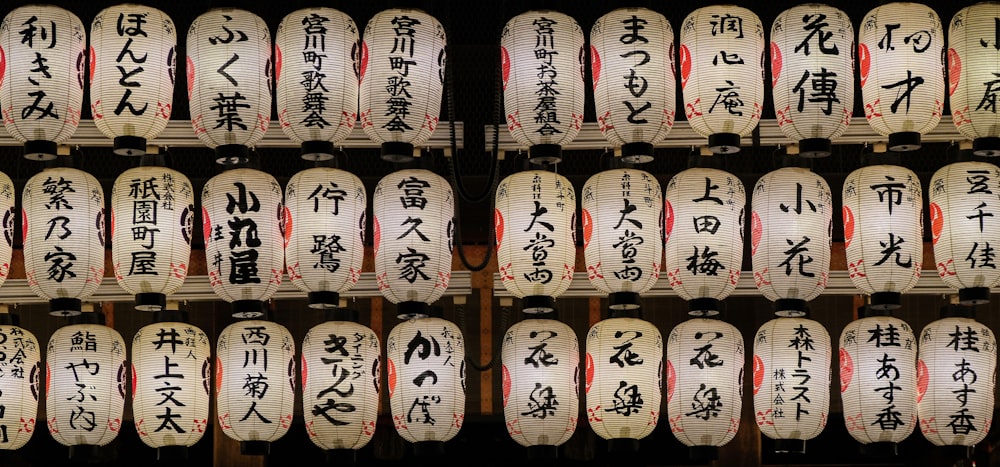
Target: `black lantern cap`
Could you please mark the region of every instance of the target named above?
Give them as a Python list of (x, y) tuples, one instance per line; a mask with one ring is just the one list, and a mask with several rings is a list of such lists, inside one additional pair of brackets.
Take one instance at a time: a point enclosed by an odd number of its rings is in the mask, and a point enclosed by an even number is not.
[(339, 307), (340, 297), (340, 293), (329, 291), (313, 291), (315, 292), (308, 292), (309, 308), (316, 309), (327, 309)]
[(533, 164), (541, 165), (558, 164), (562, 159), (562, 146), (555, 144), (537, 144), (529, 147), (529, 161)]
[(414, 146), (410, 143), (398, 142), (385, 142), (381, 144), (381, 158), (386, 161), (396, 163), (402, 163), (411, 162), (413, 159)]
[(616, 458), (627, 457), (638, 453), (640, 449), (640, 443), (638, 439), (630, 438), (616, 438), (608, 440), (608, 452), (614, 454)]
[(776, 439), (774, 442), (774, 452), (784, 454), (805, 454), (806, 441), (798, 439)]
[(640, 299), (640, 294), (633, 292), (614, 292), (609, 294), (609, 309), (614, 310), (632, 310), (641, 308)]
[(921, 148), (921, 134), (917, 132), (899, 132), (895, 133), (891, 133), (888, 138), (888, 150), (898, 152), (907, 152), (917, 150)]
[(528, 460), (536, 461), (543, 460), (554, 460), (558, 459), (558, 447), (551, 445), (534, 445), (526, 447), (526, 456)]
[(82, 311), (82, 302), (80, 299), (70, 298), (57, 298), (50, 300), (50, 310), (49, 314), (53, 316), (59, 316), (66, 317), (79, 315)]
[(878, 292), (871, 294), (870, 307), (871, 309), (880, 310), (891, 310), (898, 309), (901, 305), (901, 294), (898, 292)]
[(258, 300), (236, 300), (231, 303), (231, 315), (234, 317), (244, 319), (267, 319), (267, 308), (265, 302)]
[(413, 443), (413, 448), (414, 456), (426, 458), (429, 457), (441, 457), (445, 455), (444, 442), (442, 441), (421, 441)]
[(57, 154), (58, 144), (52, 141), (44, 140), (31, 140), (25, 142), (23, 147), (24, 151), (24, 158), (37, 161), (49, 161), (57, 158)]
[(969, 288), (964, 288), (959, 290), (959, 303), (966, 305), (980, 305), (989, 303), (990, 299), (990, 287), (971, 287)]
[(330, 450), (325, 450), (325, 460), (327, 464), (334, 465), (353, 465), (357, 464), (356, 450), (347, 449), (332, 449)]
[(184, 310), (161, 309), (153, 313), (153, 322), (159, 323), (166, 322), (174, 322), (189, 323), (189, 313)]
[(246, 146), (238, 144), (228, 144), (226, 145), (220, 145), (215, 148), (215, 163), (223, 165), (233, 165), (244, 164), (249, 161), (249, 148)]
[(116, 155), (127, 156), (142, 156), (146, 154), (146, 146), (147, 142), (145, 138), (136, 136), (116, 136), (113, 140), (113, 151)]
[(719, 448), (716, 446), (691, 446), (688, 448), (689, 452), (689, 457), (692, 461), (705, 463), (717, 460), (719, 456)]
[(7, 313), (0, 313), (0, 325), (19, 326), (19, 316), (15, 314)]
[(721, 303), (719, 300), (712, 298), (696, 298), (688, 301), (689, 309), (688, 313), (690, 316), (703, 317), (710, 317), (718, 315), (721, 309)]
[(69, 324), (93, 324), (106, 325), (106, 317), (103, 312), (99, 310), (95, 310), (94, 312), (80, 313), (77, 315), (70, 316), (68, 320)]
[(708, 149), (714, 154), (734, 154), (740, 152), (740, 142), (741, 138), (739, 134), (733, 133), (716, 133), (708, 136)]
[(522, 311), (525, 313), (532, 314), (547, 313), (555, 310), (555, 299), (550, 296), (535, 295), (533, 296), (527, 296), (522, 299)]
[(345, 308), (338, 308), (325, 309), (325, 321), (340, 321), (359, 322), (359, 314), (357, 310)]
[(621, 146), (621, 157), (624, 162), (632, 164), (641, 164), (653, 161), (654, 147), (651, 143), (639, 142), (627, 143)]
[(798, 142), (799, 148), (799, 157), (806, 158), (820, 158), (830, 156), (832, 152), (832, 144), (830, 140), (826, 138), (806, 138)]
[(973, 139), (973, 148), (972, 150), (974, 155), (982, 157), (993, 157), (1000, 156), (1000, 137), (984, 137), (980, 138)]
[(397, 319), (406, 320), (417, 318), (424, 318), (429, 316), (430, 314), (429, 306), (424, 302), (412, 301), (406, 301), (398, 303), (397, 307)]
[(862, 444), (860, 447), (860, 451), (862, 455), (873, 457), (893, 457), (898, 456), (898, 443), (892, 442), (872, 442), (874, 443)]
[(69, 454), (68, 456), (71, 461), (83, 463), (98, 463), (105, 459), (103, 459), (101, 445), (81, 444), (79, 445), (71, 445), (68, 450)]
[(804, 317), (808, 315), (808, 310), (807, 301), (800, 299), (777, 299), (774, 303), (774, 312), (776, 316), (783, 317)]
[(252, 455), (256, 456), (261, 455), (270, 455), (271, 442), (267, 441), (239, 441), (240, 450), (240, 454), (245, 455)]
[(177, 445), (173, 445), (169, 446), (157, 447), (157, 462), (166, 462), (173, 463), (185, 461), (189, 460), (189, 449), (187, 446)]
[(949, 304), (941, 308), (939, 315), (942, 318), (948, 318), (953, 317), (974, 319), (975, 315), (975, 311), (974, 307), (960, 304)]
[(134, 309), (140, 311), (153, 312), (165, 309), (166, 305), (166, 295), (161, 293), (153, 293), (139, 293), (135, 295), (135, 302)]
[(328, 141), (312, 140), (314, 141), (305, 141), (300, 144), (300, 155), (302, 159), (313, 161), (326, 161), (334, 158), (335, 149), (333, 143)]

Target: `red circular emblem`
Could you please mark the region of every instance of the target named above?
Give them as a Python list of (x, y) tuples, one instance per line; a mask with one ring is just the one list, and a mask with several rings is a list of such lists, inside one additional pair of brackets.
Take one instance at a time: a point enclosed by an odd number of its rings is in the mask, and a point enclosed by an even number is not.
[(504, 220), (502, 212), (498, 209), (495, 209), (494, 223), (495, 223), (494, 230), (495, 228), (495, 239), (496, 247), (499, 249), (502, 243), (503, 238), (504, 234)]
[(943, 224), (944, 222), (943, 213), (940, 207), (937, 203), (929, 203), (929, 212), (931, 224), (932, 241), (932, 245), (936, 245), (943, 230)]
[(929, 374), (927, 366), (921, 358), (917, 363), (917, 402), (920, 403), (928, 388), (929, 380)]
[(845, 244), (845, 248), (849, 247), (853, 238), (854, 230), (855, 223), (853, 213), (849, 207), (844, 206), (842, 210), (843, 215), (844, 237)]
[(591, 46), (591, 64), (593, 79), (593, 86), (595, 90), (599, 81), (601, 73), (601, 58), (595, 46)]
[(593, 228), (593, 223), (591, 215), (587, 209), (582, 209), (582, 225), (584, 241), (584, 249), (587, 248), (591, 239)]
[(841, 348), (839, 352), (840, 358), (840, 371), (841, 393), (845, 392), (850, 384), (853, 374), (854, 367), (852, 358), (847, 350)]
[(690, 52), (686, 45), (681, 44), (679, 51), (682, 90), (686, 87), (692, 66)]
[(947, 52), (947, 70), (949, 78), (949, 97), (953, 94), (957, 88), (961, 79), (961, 58), (957, 52), (953, 48), (949, 48)]
[(870, 62), (871, 60), (867, 44), (861, 43), (858, 46), (858, 59), (860, 74), (860, 82), (862, 89), (865, 85), (870, 71)]
[(752, 211), (751, 220), (751, 255), (755, 257), (762, 235), (762, 224), (759, 216), (756, 211)]
[(758, 355), (754, 354), (753, 359), (753, 394), (756, 395), (762, 385), (764, 377), (765, 371), (764, 365), (763, 361)]
[(664, 221), (663, 230), (664, 244), (668, 241), (670, 237), (674, 223), (674, 214), (671, 203), (667, 200), (665, 200), (664, 204), (663, 223)]
[(594, 375), (594, 363), (592, 355), (588, 352), (586, 353), (585, 372), (585, 394), (589, 394), (589, 392), (592, 386)]
[(511, 389), (511, 380), (510, 376), (509, 371), (506, 365), (502, 365), (502, 401), (504, 409), (507, 406)]
[(782, 69), (782, 57), (780, 47), (774, 42), (772, 42), (770, 47), (771, 57), (772, 88), (774, 88), (780, 76)]
[(667, 382), (667, 402), (669, 403), (672, 399), (674, 392), (676, 384), (676, 374), (673, 366), (671, 361), (667, 360), (666, 364)]

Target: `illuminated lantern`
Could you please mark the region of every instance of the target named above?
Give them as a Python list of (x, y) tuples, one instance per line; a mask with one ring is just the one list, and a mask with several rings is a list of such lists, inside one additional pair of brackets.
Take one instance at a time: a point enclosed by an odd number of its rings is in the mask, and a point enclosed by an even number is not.
[(370, 19), (365, 29), (361, 46), (359, 103), (360, 121), (363, 129), (371, 140), (382, 145), (382, 158), (394, 162), (411, 161), (414, 148), (426, 142), (433, 133), (438, 123), (444, 82), (446, 55), (445, 51), (446, 35), (444, 27), (432, 16), (418, 9), (388, 9), (378, 13)]
[(588, 179), (582, 190), (582, 216), (584, 239), (584, 250), (589, 281), (596, 289), (609, 295), (611, 309), (639, 308), (639, 296), (653, 287), (658, 279), (662, 262), (662, 191), (656, 178), (648, 172), (632, 169), (614, 169), (600, 172)]
[(455, 200), (450, 185), (443, 177), (425, 169), (407, 169), (394, 172), (382, 178), (376, 186), (373, 194), (374, 234), (374, 256), (376, 280), (382, 296), (398, 306), (400, 318), (426, 314), (426, 307), (440, 298), (448, 287), (451, 271)]
[(874, 315), (853, 321), (846, 326), (840, 335), (840, 386), (845, 422), (848, 433), (861, 444), (865, 451), (872, 454), (895, 454), (899, 443), (908, 437), (917, 425), (917, 377), (916, 372), (917, 344), (912, 331), (907, 323), (884, 312), (876, 311)]
[(210, 285), (219, 297), (232, 304), (233, 317), (258, 318), (264, 316), (263, 303), (271, 298), (280, 285), (284, 266), (283, 239), (281, 221), (284, 216), (281, 187), (273, 176), (258, 170), (247, 168), (238, 168), (224, 171), (208, 180), (203, 188), (201, 198), (206, 260)]
[(910, 2), (891, 2), (879, 6), (868, 12), (860, 22), (858, 45), (858, 61), (863, 104), (868, 123), (875, 132), (888, 138), (888, 148), (893, 151), (910, 151), (919, 149), (921, 136), (934, 129), (939, 123), (942, 113), (945, 95), (943, 52), (945, 48), (944, 33), (939, 17), (935, 11), (923, 4)]
[(309, 294), (310, 308), (330, 308), (338, 306), (340, 294), (350, 290), (360, 278), (364, 253), (367, 195), (362, 180), (347, 171), (326, 167), (317, 167), (297, 172), (288, 182), (285, 189), (285, 263), (289, 278), (298, 289)]
[(325, 450), (359, 450), (370, 442), (375, 432), (378, 417), (380, 365), (380, 346), (378, 336), (369, 328), (351, 320), (356, 319), (356, 312), (350, 317), (343, 316), (343, 310), (338, 310), (341, 314), (310, 329), (303, 340), (301, 361), (303, 401), (306, 430), (311, 441), (317, 446)]
[(543, 458), (556, 459), (557, 447), (566, 442), (575, 432), (579, 406), (578, 388), (579, 376), (579, 345), (575, 332), (567, 325), (555, 319), (547, 319), (552, 313), (537, 315), (540, 319), (525, 319), (510, 327), (504, 335), (501, 358), (502, 362), (502, 383), (504, 416), (508, 433), (518, 444), (527, 448), (529, 458)]
[(653, 324), (637, 317), (621, 316), (600, 321), (591, 327), (587, 335), (586, 350), (586, 406), (589, 425), (599, 437), (609, 441), (609, 448), (613, 450), (618, 443), (630, 446), (633, 451), (638, 450), (638, 440), (647, 437), (656, 427), (661, 414), (662, 375), (664, 343), (660, 332)]
[(33, 4), (12, 9), (0, 24), (0, 108), (6, 130), (16, 140), (24, 144), (24, 157), (37, 160), (50, 160), (56, 157), (57, 145), (66, 142), (75, 132), (79, 124), (86, 76), (85, 63), (86, 30), (78, 17), (68, 10), (53, 5)]
[(920, 332), (919, 357), (917, 364), (917, 407), (922, 435), (935, 446), (972, 446), (984, 440), (990, 429), (993, 417), (996, 363), (996, 338), (991, 329), (971, 318), (971, 311), (946, 313), (944, 317), (929, 324)]
[(132, 409), (136, 430), (143, 443), (158, 450), (158, 458), (172, 457), (187, 459), (187, 449), (202, 439), (208, 426), (209, 418), (210, 388), (212, 372), (210, 360), (211, 345), (207, 336), (201, 329), (187, 322), (187, 313), (176, 310), (157, 311), (153, 323), (139, 329), (132, 340)]
[(207, 146), (214, 149), (216, 162), (222, 164), (245, 162), (248, 157), (248, 148), (255, 145), (263, 136), (270, 124), (271, 100), (271, 39), (267, 24), (259, 17), (249, 11), (232, 8), (214, 8), (193, 19), (186, 38), (188, 96), (192, 125), (196, 136)]
[(360, 42), (358, 28), (349, 16), (333, 8), (316, 7), (297, 10), (285, 16), (278, 26), (275, 36), (275, 66), (277, 111), (282, 130), (289, 139), (301, 146), (302, 157), (311, 160), (326, 160), (332, 158), (334, 145), (348, 137), (357, 121)]
[(720, 319), (692, 318), (677, 325), (667, 339), (667, 409), (671, 431), (676, 438), (689, 448), (691, 459), (717, 459), (718, 448), (734, 438), (740, 424), (744, 367), (744, 341), (738, 329)]
[(24, 446), (31, 438), (36, 428), (36, 423), (40, 386), (40, 358), (41, 350), (39, 341), (31, 332), (19, 326), (17, 316), (9, 314), (4, 310), (0, 315), (0, 353), (8, 357), (0, 365), (3, 370), (0, 380), (0, 405), (5, 408), (0, 417), (0, 450), (15, 450)]
[(112, 189), (111, 214), (112, 260), (118, 284), (126, 291), (135, 296), (135, 308), (144, 311), (156, 311), (165, 308), (166, 297), (180, 289), (187, 276), (191, 252), (192, 229), (194, 216), (194, 190), (189, 180), (184, 174), (166, 167), (144, 165), (124, 171), (116, 180)]
[(664, 226), (665, 246), (664, 262), (670, 286), (680, 297), (689, 302), (690, 310), (698, 314), (713, 315), (719, 310), (719, 302), (729, 296), (736, 287), (742, 266), (745, 195), (742, 183), (738, 177), (718, 169), (696, 167), (685, 170), (675, 175), (665, 188)]
[(16, 211), (15, 204), (16, 200), (15, 187), (12, 180), (4, 173), (0, 172), (0, 217), (0, 228), (2, 228), (3, 238), (0, 242), (0, 286), (6, 281), (10, 271), (10, 265), (13, 254), (13, 241), (15, 233)]
[(758, 329), (754, 339), (753, 378), (753, 402), (757, 425), (764, 435), (774, 440), (775, 450), (781, 452), (805, 453), (805, 442), (818, 436), (826, 426), (831, 396), (831, 337), (822, 324), (813, 320), (796, 317), (778, 317), (765, 323)]
[(968, 161), (949, 164), (936, 171), (932, 177), (929, 187), (929, 215), (931, 223), (932, 242), (937, 271), (942, 281), (951, 288), (958, 290), (960, 302), (968, 305), (983, 304), (989, 301), (991, 287), (1000, 281), (1000, 274), (995, 263), (995, 247), (1000, 244), (1000, 229), (991, 221), (994, 215), (989, 207), (996, 199), (995, 193), (1000, 193), (1000, 170), (992, 163)]
[(708, 147), (713, 153), (722, 154), (740, 152), (740, 138), (749, 135), (758, 124), (764, 105), (763, 63), (765, 51), (764, 28), (758, 16), (749, 10), (735, 5), (716, 5), (696, 9), (686, 17), (680, 30), (680, 63), (681, 83), (687, 121), (695, 131), (708, 139)]
[(947, 58), (948, 87), (950, 112), (954, 124), (962, 135), (973, 141), (973, 152), (979, 156), (1000, 156), (1000, 138), (995, 130), (1000, 124), (1000, 119), (995, 112), (995, 71), (1000, 68), (1000, 52), (997, 48), (995, 18), (1000, 17), (1000, 4), (989, 2), (981, 2), (963, 8), (954, 15), (949, 27)]
[(622, 160), (639, 163), (652, 161), (654, 145), (664, 140), (674, 124), (675, 111), (674, 32), (669, 22), (663, 15), (645, 8), (618, 8), (597, 19), (590, 33), (592, 82), (597, 115), (602, 133), (612, 145), (621, 147)]
[(142, 5), (126, 3), (109, 7), (96, 14), (90, 30), (92, 81), (90, 85), (91, 108), (94, 124), (105, 136), (114, 140), (114, 152), (119, 155), (140, 156), (146, 152), (147, 141), (155, 138), (165, 129), (170, 118), (177, 65), (176, 45), (177, 41), (176, 25), (167, 14), (157, 9)]
[(497, 188), (495, 198), (495, 237), (500, 276), (505, 289), (516, 297), (522, 299), (522, 311), (529, 313), (554, 311), (554, 300), (569, 288), (575, 268), (575, 218), (576, 194), (573, 186), (567, 178), (553, 172), (535, 170), (514, 173), (501, 181)]
[(295, 342), (288, 329), (278, 323), (262, 320), (243, 320), (233, 323), (222, 330), (217, 342), (216, 381), (216, 403), (218, 418), (217, 423), (226, 436), (240, 442), (241, 453), (250, 455), (267, 454), (270, 449), (270, 443), (284, 436), (290, 428), (293, 415), (296, 373), (295, 364)]
[(517, 143), (528, 148), (531, 161), (542, 163), (556, 163), (560, 161), (562, 145), (572, 142), (579, 132), (584, 118), (585, 91), (584, 84), (585, 52), (583, 31), (574, 19), (560, 12), (548, 10), (531, 10), (511, 18), (502, 30), (500, 54), (505, 114), (508, 130)]
[(387, 355), (387, 380), (391, 413), (396, 430), (403, 439), (414, 444), (417, 455), (430, 454), (443, 449), (443, 443), (455, 437), (461, 429), (465, 415), (465, 355), (464, 338), (459, 328), (454, 324), (438, 317), (424, 317), (402, 321), (392, 329), (386, 341)]
[(71, 324), (60, 327), (51, 336), (46, 351), (46, 412), (49, 434), (60, 444), (69, 447), (70, 458), (86, 458), (92, 456), (98, 448), (111, 442), (119, 435), (123, 416), (128, 372), (125, 341), (118, 332), (104, 324), (104, 316), (99, 312), (87, 312), (72, 318)]
[(22, 194), (25, 274), (31, 289), (36, 295), (50, 302), (50, 314), (57, 316), (78, 315), (81, 310), (81, 301), (90, 297), (103, 281), (105, 263), (105, 218), (103, 188), (95, 177), (81, 170), (66, 167), (46, 168), (28, 180)]
[(854, 103), (854, 30), (849, 17), (843, 11), (825, 4), (809, 3), (783, 10), (773, 21), (770, 38), (771, 82), (776, 120), (783, 134), (798, 143), (801, 157), (825, 157), (831, 154), (831, 140), (842, 135), (850, 124)]
[(844, 239), (849, 276), (855, 286), (864, 293), (871, 295), (871, 307), (875, 309), (890, 309), (899, 307), (901, 294), (915, 286), (920, 276), (923, 249), (922, 242), (922, 198), (920, 180), (912, 171), (901, 166), (887, 165), (874, 165), (860, 168), (847, 175), (843, 187), (843, 215)]

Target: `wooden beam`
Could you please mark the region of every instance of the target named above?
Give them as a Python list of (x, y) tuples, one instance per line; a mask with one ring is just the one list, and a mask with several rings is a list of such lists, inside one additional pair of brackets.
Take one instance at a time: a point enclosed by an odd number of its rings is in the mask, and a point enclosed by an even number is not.
[[(479, 364), (483, 364), (492, 360), (493, 356), (492, 304), (493, 300), (492, 288), (478, 288), (480, 296), (480, 336)], [(480, 372), (480, 415), (493, 415), (493, 370), (499, 363), (498, 359), (493, 361), (491, 367)]]
[(597, 296), (591, 296), (588, 300), (588, 319), (589, 327), (592, 327), (596, 324), (602, 319), (601, 298)]

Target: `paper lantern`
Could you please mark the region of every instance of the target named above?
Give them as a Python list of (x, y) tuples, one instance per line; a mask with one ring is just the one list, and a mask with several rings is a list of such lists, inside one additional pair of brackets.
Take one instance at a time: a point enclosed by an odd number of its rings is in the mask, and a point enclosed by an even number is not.
[(311, 328), (303, 339), (301, 361), (303, 401), (306, 430), (311, 441), (317, 446), (325, 450), (345, 449), (359, 450), (370, 442), (375, 432), (378, 417), (380, 368), (380, 346), (378, 336), (369, 327), (350, 321), (336, 320), (321, 323)]
[(45, 169), (27, 180), (22, 196), (22, 226), (25, 269), (28, 285), (35, 294), (50, 302), (50, 314), (57, 316), (78, 315), (81, 309), (81, 301), (90, 297), (102, 282), (105, 266), (105, 218), (103, 189), (97, 179), (82, 170), (65, 167)]
[(1000, 281), (1000, 277), (995, 260), (995, 245), (1000, 245), (1000, 230), (992, 221), (994, 214), (989, 206), (996, 198), (994, 193), (1000, 194), (1000, 169), (992, 163), (969, 161), (949, 164), (936, 171), (932, 177), (929, 188), (929, 215), (931, 223), (932, 242), (937, 271), (942, 281), (951, 288), (958, 290), (960, 302), (970, 305), (988, 303), (990, 296), (990, 287)]
[(575, 270), (575, 226), (576, 196), (574, 187), (568, 179), (554, 172), (535, 170), (515, 173), (504, 178), (497, 187), (495, 198), (495, 238), (500, 277), (506, 290), (522, 300), (524, 312), (546, 312), (554, 309), (554, 300), (569, 288)]
[(818, 297), (825, 289), (829, 276), (832, 235), (832, 213), (834, 209), (830, 188), (822, 176), (803, 168), (786, 167), (767, 173), (757, 181), (752, 198), (751, 233), (751, 257), (756, 288), (768, 299), (776, 302), (776, 311), (787, 314), (804, 315), (806, 302)]
[(579, 345), (575, 332), (567, 325), (555, 319), (525, 319), (510, 327), (505, 333), (502, 346), (502, 382), (504, 417), (508, 434), (520, 445), (528, 448), (528, 456), (534, 458), (556, 458), (556, 448), (566, 442), (576, 430), (579, 407)]
[(875, 452), (887, 449), (889, 454), (895, 452), (895, 445), (908, 437), (916, 426), (917, 377), (916, 372), (917, 344), (912, 331), (908, 324), (902, 320), (891, 316), (870, 316), (850, 322), (842, 332), (840, 338), (840, 386), (845, 422), (848, 433), (869, 450)]
[(214, 149), (217, 163), (235, 163), (247, 160), (248, 147), (254, 146), (263, 136), (270, 124), (271, 100), (271, 39), (267, 24), (259, 17), (249, 11), (232, 8), (214, 8), (196, 17), (191, 24), (186, 39), (188, 97), (192, 124), (195, 134), (203, 144)]
[(262, 302), (270, 299), (281, 283), (284, 264), (282, 222), (284, 215), (281, 187), (272, 175), (248, 167), (224, 171), (208, 180), (203, 188), (201, 198), (206, 260), (210, 284), (214, 292), (222, 299), (233, 304), (233, 317), (256, 318), (263, 316)]
[(443, 177), (424, 169), (403, 169), (383, 177), (376, 186), (373, 194), (374, 254), (376, 280), (382, 296), (398, 306), (400, 316), (424, 313), (423, 308), (439, 299), (447, 289), (451, 274), (452, 248), (455, 200), (450, 185)]
[(950, 24), (948, 39), (947, 61), (949, 108), (953, 122), (962, 135), (973, 141), (973, 152), (979, 156), (1000, 156), (1000, 140), (995, 129), (1000, 125), (1000, 120), (996, 113), (996, 71), (1000, 66), (1000, 56), (996, 47), (996, 17), (1000, 16), (1000, 4), (989, 2), (981, 2), (963, 8), (954, 15)]
[(639, 307), (639, 295), (651, 289), (659, 278), (662, 261), (662, 193), (659, 183), (652, 174), (640, 170), (628, 169), (615, 169), (600, 172), (587, 180), (582, 191), (582, 216), (584, 243), (588, 279), (597, 290), (610, 295), (610, 308), (615, 309), (631, 309)]
[(184, 174), (166, 167), (142, 166), (124, 171), (116, 180), (112, 189), (111, 214), (112, 260), (117, 282), (127, 292), (135, 296), (137, 310), (156, 311), (165, 308), (166, 297), (180, 289), (187, 276), (191, 252), (192, 229), (194, 216), (194, 190), (190, 181)]
[(295, 363), (295, 341), (287, 328), (275, 322), (260, 320), (244, 320), (233, 323), (222, 330), (217, 343), (216, 388), (217, 425), (229, 438), (240, 441), (242, 454), (263, 454), (269, 451), (270, 442), (276, 441), (286, 434), (292, 423), (294, 403), (296, 374)]
[(596, 434), (611, 443), (634, 443), (650, 435), (656, 427), (661, 415), (662, 374), (664, 345), (660, 331), (651, 323), (635, 317), (616, 317), (603, 320), (592, 326), (587, 334), (586, 371), (586, 408), (589, 424)]
[(40, 358), (41, 350), (39, 341), (31, 332), (17, 325), (13, 315), (2, 313), (0, 317), (0, 353), (5, 357), (0, 363), (0, 406), (4, 407), (3, 414), (0, 414), (0, 450), (15, 450), (21, 448), (30, 440), (36, 429), (36, 424), (40, 386)]
[(5, 174), (0, 171), (0, 217), (0, 227), (2, 227), (3, 237), (0, 243), (0, 286), (5, 282), (10, 272), (10, 265), (13, 254), (13, 241), (15, 233), (16, 213), (15, 202), (16, 204), (16, 196), (14, 182)]
[(157, 317), (157, 321), (137, 330), (132, 342), (132, 408), (135, 426), (140, 440), (148, 446), (158, 449), (158, 457), (162, 459), (173, 453), (179, 454), (202, 439), (208, 426), (209, 418), (210, 388), (212, 372), (210, 360), (211, 346), (208, 336), (200, 328), (186, 322), (186, 313), (170, 310)]
[(450, 440), (457, 435), (463, 424), (465, 415), (465, 355), (464, 338), (459, 328), (454, 323), (436, 317), (410, 319), (399, 323), (391, 331), (386, 341), (387, 375), (391, 413), (395, 429), (404, 440), (417, 444), (417, 448), (430, 447)]
[(822, 432), (827, 423), (831, 394), (831, 337), (821, 323), (809, 319), (793, 317), (779, 317), (764, 323), (757, 331), (754, 341), (753, 376), (753, 400), (757, 426), (764, 435), (775, 440), (775, 451), (805, 453), (805, 441), (815, 438)]
[(922, 198), (920, 180), (912, 171), (901, 166), (887, 165), (874, 165), (860, 168), (847, 175), (843, 187), (843, 215), (844, 239), (849, 276), (854, 286), (864, 293), (871, 295), (871, 306), (876, 309), (898, 308), (901, 294), (911, 289), (920, 277), (923, 250), (922, 239)]
[(177, 41), (176, 25), (168, 15), (158, 9), (139, 4), (119, 4), (105, 9), (98, 13), (91, 24), (90, 36), (91, 46), (90, 52), (92, 80), (90, 86), (91, 113), (95, 125), (105, 136), (114, 140), (114, 153), (121, 155), (144, 155), (147, 141), (155, 138), (165, 129), (170, 118), (177, 65), (176, 45)]
[(548, 10), (531, 10), (513, 17), (504, 25), (500, 40), (500, 53), (505, 117), (510, 134), (517, 143), (528, 148), (531, 159), (537, 162), (555, 163), (561, 161), (561, 146), (573, 141), (579, 132), (584, 118), (585, 91), (584, 86), (585, 53), (583, 31), (574, 19), (560, 12)]
[(621, 147), (622, 160), (640, 163), (652, 161), (654, 145), (663, 141), (673, 126), (675, 114), (674, 33), (669, 21), (661, 14), (646, 8), (618, 8), (597, 19), (590, 32), (592, 81), (596, 111), (601, 131), (610, 144)]
[(665, 246), (664, 262), (670, 286), (682, 298), (688, 301), (691, 311), (712, 314), (719, 309), (719, 301), (729, 296), (736, 287), (742, 267), (745, 193), (739, 177), (718, 169), (704, 168), (691, 168), (674, 175), (665, 190), (664, 225)]
[(952, 316), (939, 319), (929, 324), (920, 332), (919, 357), (917, 364), (917, 407), (922, 435), (935, 446), (972, 446), (984, 440), (992, 424), (994, 401), (996, 362), (996, 341), (994, 333), (987, 326), (967, 317)]
[(361, 45), (359, 107), (361, 126), (371, 140), (382, 145), (382, 159), (397, 162), (412, 160), (414, 148), (428, 141), (438, 124), (445, 73), (446, 56), (445, 52), (446, 34), (443, 26), (432, 16), (419, 9), (385, 9), (372, 17), (367, 24)]
[(744, 341), (738, 329), (719, 319), (693, 318), (679, 324), (670, 332), (667, 342), (667, 409), (671, 431), (676, 438), (689, 448), (692, 458), (716, 458), (718, 447), (724, 445), (734, 438), (740, 424), (744, 367)]
[(941, 118), (945, 96), (944, 69), (944, 32), (937, 13), (926, 5), (909, 2), (892, 2), (878, 6), (867, 13), (861, 21), (858, 42), (858, 62), (860, 70), (860, 81), (865, 115), (871, 128), (881, 136), (888, 136), (888, 148), (893, 151), (911, 151), (920, 148), (920, 137), (936, 127)]
[(297, 10), (285, 16), (278, 26), (275, 36), (275, 71), (277, 112), (282, 130), (287, 137), (301, 146), (302, 157), (311, 160), (331, 159), (335, 145), (349, 136), (357, 120), (360, 53), (360, 40), (357, 26), (347, 14), (333, 8), (317, 7)]
[(831, 140), (842, 135), (850, 124), (854, 103), (854, 30), (848, 15), (839, 9), (823, 4), (811, 3), (795, 6), (785, 10), (774, 19), (770, 37), (771, 83), (776, 120), (783, 134), (799, 144), (800, 157), (825, 157), (831, 154)]
[(55, 158), (57, 145), (68, 141), (78, 127), (83, 103), (84, 83), (86, 77), (85, 60), (86, 31), (78, 17), (68, 10), (53, 5), (33, 4), (12, 9), (0, 24), (0, 108), (5, 128), (12, 138), (24, 144), (24, 157), (37, 160), (50, 160)]
[(680, 63), (681, 83), (687, 121), (695, 131), (708, 139), (708, 147), (713, 153), (722, 154), (740, 152), (740, 138), (749, 135), (758, 124), (764, 105), (763, 63), (765, 51), (764, 28), (758, 16), (751, 11), (735, 5), (715, 5), (696, 9), (685, 18), (680, 31)]
[[(83, 323), (62, 326), (51, 335), (46, 352), (46, 414), (49, 433), (59, 444), (70, 447), (70, 458), (86, 456), (94, 447), (107, 445), (117, 437), (121, 428), (127, 384), (126, 347), (122, 336), (112, 328), (100, 323)], [(100, 322), (93, 311), (79, 317), (88, 320)]]

